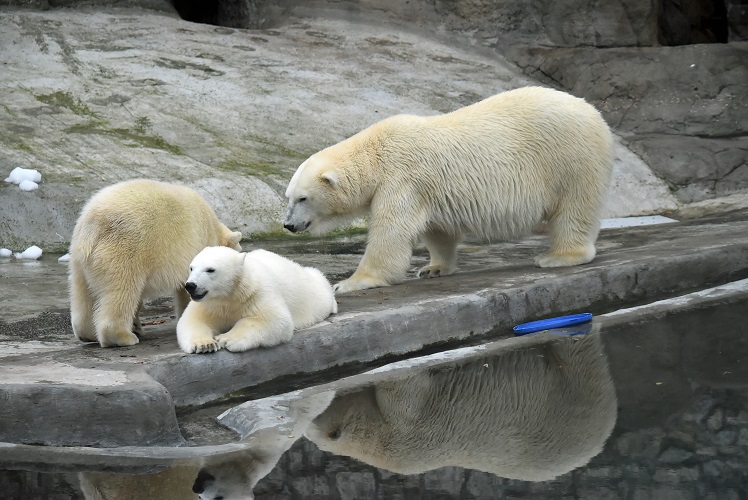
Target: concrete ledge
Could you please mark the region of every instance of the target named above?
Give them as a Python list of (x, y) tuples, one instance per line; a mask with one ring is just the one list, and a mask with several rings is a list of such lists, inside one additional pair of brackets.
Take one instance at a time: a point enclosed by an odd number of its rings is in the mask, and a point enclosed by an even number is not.
[(131, 370), (128, 372), (78, 368), (58, 363), (32, 366), (35, 373), (46, 373), (51, 380), (61, 375), (71, 382), (62, 384), (31, 378), (28, 367), (18, 367), (13, 379), (4, 381), (0, 389), (0, 441), (40, 445), (114, 447), (138, 445), (155, 446), (180, 446), (186, 443), (180, 432), (172, 399), (167, 390), (144, 373)]

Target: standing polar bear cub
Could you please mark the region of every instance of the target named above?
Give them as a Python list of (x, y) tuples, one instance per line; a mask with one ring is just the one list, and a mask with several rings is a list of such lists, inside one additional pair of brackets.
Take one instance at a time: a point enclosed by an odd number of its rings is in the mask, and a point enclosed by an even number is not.
[(308, 230), (318, 235), (369, 213), (368, 247), (354, 275), (334, 286), (337, 293), (388, 285), (402, 281), (409, 267), (413, 244), (419, 237), (430, 252), (431, 263), (418, 272), (421, 277), (445, 276), (456, 272), (456, 245), (465, 233), (485, 239), (511, 239), (530, 232), (543, 219), (549, 226), (550, 250), (534, 261), (541, 267), (571, 266), (590, 262), (596, 255), (595, 243), (599, 230), (599, 211), (610, 180), (612, 165), (612, 138), (608, 127), (595, 107), (566, 93), (539, 87), (528, 87), (505, 92), (445, 115), (429, 117), (399, 115), (384, 120), (353, 136), (310, 157), (297, 169), (285, 193), (289, 201), (284, 227), (293, 232)]
[(330, 284), (318, 269), (303, 266), (276, 254), (263, 250), (242, 253), (223, 247), (207, 247), (193, 259), (185, 287), (192, 300), (177, 324), (177, 335), (180, 348), (186, 353), (206, 353), (224, 348), (234, 352), (244, 351), (260, 346), (273, 346), (290, 340), (294, 330), (310, 326), (337, 312), (337, 304)]
[(114, 184), (99, 191), (86, 203), (75, 226), (71, 241), (69, 271), (72, 327), (76, 338), (85, 341), (98, 341), (102, 347), (134, 345), (138, 343), (142, 327), (138, 315), (144, 299), (175, 294), (177, 319), (189, 302), (189, 295), (183, 289), (184, 270), (195, 255), (205, 246), (220, 245), (240, 249), (241, 232), (233, 232), (220, 222), (213, 210), (197, 192), (187, 187), (149, 180), (137, 179)]

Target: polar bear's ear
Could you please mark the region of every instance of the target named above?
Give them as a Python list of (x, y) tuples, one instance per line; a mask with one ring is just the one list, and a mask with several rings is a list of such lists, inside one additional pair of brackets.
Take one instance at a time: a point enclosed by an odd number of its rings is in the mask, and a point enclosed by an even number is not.
[(230, 233), (228, 240), (230, 245), (235, 246), (239, 245), (240, 242), (242, 238), (242, 233), (238, 231), (235, 231)]
[(332, 171), (326, 171), (320, 175), (320, 179), (325, 183), (333, 187), (337, 187), (339, 183), (339, 179), (338, 174)]

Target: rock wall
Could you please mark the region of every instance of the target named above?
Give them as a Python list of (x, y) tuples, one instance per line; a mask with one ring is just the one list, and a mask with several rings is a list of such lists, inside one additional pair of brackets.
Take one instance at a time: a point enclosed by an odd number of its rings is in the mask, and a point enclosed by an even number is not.
[[(442, 17), (434, 5), (422, 2), (325, 2), (301, 5), (253, 3), (248, 15), (265, 28), (241, 30), (182, 21), (168, 5), (157, 11), (132, 7), (82, 6), (73, 1), (45, 10), (16, 5), (0, 18), (0, 43), (4, 57), (0, 82), (0, 180), (17, 166), (40, 170), (43, 179), (37, 191), (27, 192), (0, 181), (0, 246), (20, 251), (35, 243), (47, 252), (65, 252), (78, 212), (88, 197), (105, 185), (138, 176), (187, 184), (205, 196), (225, 223), (250, 237), (257, 233), (280, 234), (285, 187), (294, 170), (306, 157), (388, 116), (402, 112), (427, 115), (451, 111), (505, 90), (538, 82), (463, 31), (434, 30)], [(625, 145), (618, 144), (612, 191), (604, 215), (621, 216), (655, 212), (677, 208), (667, 186)], [(218, 20), (215, 8), (207, 13)]]

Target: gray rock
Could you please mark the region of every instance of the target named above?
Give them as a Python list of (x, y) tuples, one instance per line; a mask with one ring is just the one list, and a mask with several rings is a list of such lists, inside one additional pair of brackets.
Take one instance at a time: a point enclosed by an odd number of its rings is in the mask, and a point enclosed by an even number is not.
[(623, 456), (638, 459), (644, 458), (651, 459), (657, 456), (665, 433), (659, 429), (649, 429), (641, 432), (630, 432), (619, 436), (615, 444), (617, 450)]
[(733, 430), (723, 430), (714, 435), (714, 442), (717, 446), (724, 447), (728, 446), (734, 443), (737, 435), (737, 432)]
[(465, 480), (465, 470), (458, 467), (446, 467), (430, 471), (422, 474), (423, 482), (423, 487), (427, 490), (433, 492), (438, 492), (449, 495), (459, 495)]
[(597, 487), (582, 487), (577, 489), (577, 498), (585, 499), (608, 500), (617, 500), (621, 498), (620, 493), (611, 487), (599, 486)]
[(675, 464), (681, 463), (686, 461), (694, 455), (692, 452), (678, 448), (671, 447), (667, 449), (660, 455), (659, 460), (660, 463)]
[(357, 498), (374, 498), (376, 484), (374, 480), (374, 475), (370, 472), (338, 472), (335, 477), (335, 483), (338, 491), (341, 497), (350, 499)]
[(693, 404), (687, 413), (683, 417), (684, 422), (690, 422), (698, 424), (701, 424), (716, 404), (712, 398), (706, 397), (702, 397)]
[(718, 408), (714, 412), (706, 421), (707, 428), (711, 431), (715, 432), (722, 428), (724, 420), (724, 412)]
[(731, 425), (748, 426), (748, 411), (742, 409), (738, 414), (732, 413), (728, 413), (726, 416), (726, 424)]
[(723, 475), (727, 470), (726, 464), (719, 460), (711, 460), (703, 464), (703, 471), (705, 476), (710, 477), (719, 477)]
[(504, 53), (529, 75), (584, 97), (601, 109), (606, 118), (623, 136), (627, 145), (635, 152), (663, 179), (670, 183), (680, 201), (690, 202), (747, 190), (748, 162), (748, 100), (741, 97), (748, 95), (748, 43), (729, 43), (650, 48), (614, 48), (602, 50), (593, 48), (539, 48), (513, 47)]
[(688, 489), (675, 488), (671, 485), (646, 488), (639, 487), (635, 489), (631, 498), (633, 500), (696, 500), (698, 497), (694, 492)]
[(676, 483), (691, 482), (699, 480), (700, 475), (698, 467), (681, 467), (677, 468), (665, 467), (658, 467), (655, 471), (653, 478), (656, 482)]
[(744, 428), (740, 430), (738, 437), (737, 443), (739, 446), (748, 447), (748, 428)]
[(502, 490), (501, 479), (493, 475), (480, 473), (476, 471), (468, 471), (467, 478), (465, 486), (467, 491), (471, 498), (483, 500), (501, 498), (500, 493)]

